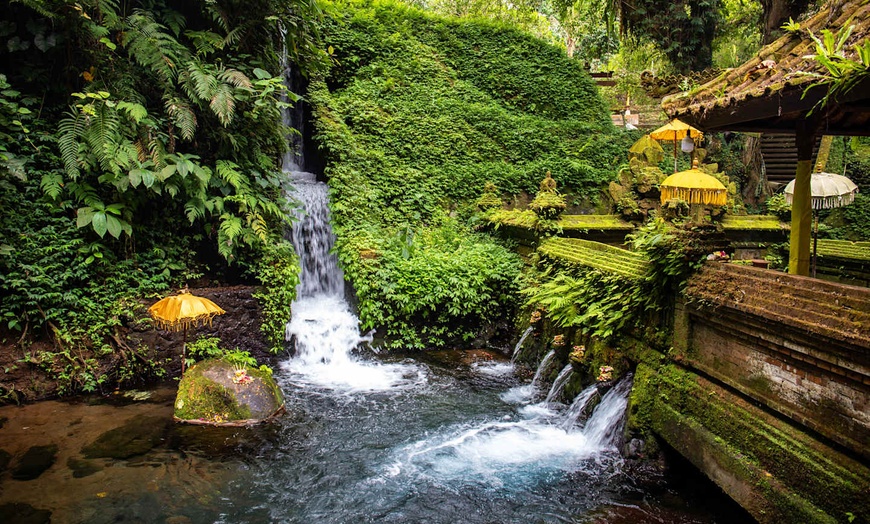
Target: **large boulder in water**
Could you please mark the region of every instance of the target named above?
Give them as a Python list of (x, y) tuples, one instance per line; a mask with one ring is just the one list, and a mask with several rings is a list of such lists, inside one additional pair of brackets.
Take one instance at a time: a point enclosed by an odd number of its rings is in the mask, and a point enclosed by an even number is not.
[(231, 363), (218, 359), (213, 359), (200, 362), (189, 368), (180, 381), (175, 404), (174, 417), (177, 421), (196, 424), (228, 426), (237, 426), (254, 424), (272, 419), (284, 411), (284, 401), (282, 393), (269, 371)]

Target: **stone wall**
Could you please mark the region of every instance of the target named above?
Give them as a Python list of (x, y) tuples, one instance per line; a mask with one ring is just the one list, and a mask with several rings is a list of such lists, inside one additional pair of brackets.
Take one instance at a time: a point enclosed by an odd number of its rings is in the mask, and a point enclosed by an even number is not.
[(858, 454), (870, 459), (870, 289), (833, 284), (817, 280), (731, 264), (709, 264), (688, 285), (685, 303), (679, 306), (674, 336), (674, 348), (686, 364), (730, 386)]
[(684, 297), (676, 305), (672, 349), (668, 355), (641, 346), (632, 356), (638, 363), (631, 403), (631, 427), (652, 431), (694, 464), (762, 523), (801, 522), (870, 522), (870, 404), (870, 290), (733, 264), (709, 263), (689, 281)]

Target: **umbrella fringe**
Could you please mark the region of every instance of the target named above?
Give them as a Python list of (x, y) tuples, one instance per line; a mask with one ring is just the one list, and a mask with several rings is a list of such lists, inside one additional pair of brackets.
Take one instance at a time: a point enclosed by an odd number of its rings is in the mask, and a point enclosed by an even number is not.
[[(822, 197), (813, 196), (811, 205), (813, 209), (819, 210), (822, 209), (833, 209), (851, 204), (854, 200), (855, 193), (851, 192), (843, 195), (833, 195)], [(790, 205), (793, 204), (793, 193), (785, 193), (785, 197), (786, 203)]]
[(689, 188), (660, 186), (662, 203), (674, 199), (683, 200), (692, 204), (701, 204), (719, 206), (723, 206), (727, 204), (727, 190), (723, 189)]
[(157, 328), (160, 329), (172, 332), (178, 332), (189, 328), (207, 325), (211, 326), (213, 317), (218, 313), (214, 313), (197, 316), (199, 317), (180, 319), (182, 320), (171, 321), (155, 318), (153, 319)]

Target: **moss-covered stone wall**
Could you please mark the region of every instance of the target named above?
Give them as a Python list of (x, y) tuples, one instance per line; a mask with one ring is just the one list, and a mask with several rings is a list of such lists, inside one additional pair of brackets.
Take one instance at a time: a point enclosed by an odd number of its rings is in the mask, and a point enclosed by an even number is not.
[(806, 523), (854, 522), (866, 522), (870, 512), (870, 471), (862, 462), (835, 449), (800, 427), (774, 416), (740, 396), (692, 371), (649, 352), (644, 362), (638, 365), (632, 394), (629, 427), (646, 428), (663, 439), (702, 471), (762, 523), (801, 522)]

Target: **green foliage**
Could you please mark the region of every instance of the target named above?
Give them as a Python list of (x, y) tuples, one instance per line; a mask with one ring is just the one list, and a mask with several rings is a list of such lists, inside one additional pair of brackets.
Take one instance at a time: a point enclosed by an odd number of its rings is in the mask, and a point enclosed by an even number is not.
[(824, 107), (832, 100), (844, 95), (864, 80), (870, 77), (870, 40), (864, 39), (851, 46), (856, 58), (848, 57), (846, 46), (855, 25), (840, 28), (836, 33), (828, 29), (821, 30), (821, 38), (809, 33), (815, 44), (815, 53), (809, 56), (821, 65), (824, 69), (823, 73), (805, 72), (798, 73), (816, 78), (804, 91), (819, 86), (826, 86), (828, 91), (815, 107)]
[(765, 207), (768, 213), (776, 215), (780, 220), (787, 221), (791, 221), (791, 204), (786, 202), (784, 193), (777, 193), (768, 199), (765, 203)]
[(325, 26), (324, 38), (334, 51), (335, 64), (327, 74), (310, 82), (308, 97), (315, 115), (316, 137), (325, 155), (331, 193), (333, 225), (338, 237), (336, 248), (345, 273), (359, 296), (363, 329), (384, 326), (388, 331), (388, 346), (422, 347), (445, 345), (451, 335), (469, 340), (485, 321), (496, 321), (510, 311), (518, 259), (488, 237), (466, 233), (456, 223), (443, 217), (477, 204), (482, 183), (488, 180), (506, 194), (535, 193), (541, 175), (549, 170), (565, 192), (595, 199), (630, 141), (612, 127), (607, 111), (583, 65), (566, 57), (562, 51), (517, 30), (488, 22), (444, 19), (392, 2), (359, 1), (340, 1), (330, 6), (337, 16)]
[[(123, 331), (147, 315), (138, 298), (176, 286), (183, 280), (199, 275), (190, 249), (171, 242), (119, 258), (112, 245), (92, 240), (69, 219), (72, 209), (59, 209), (52, 204), (37, 200), (40, 191), (34, 180), (13, 183), (14, 191), (0, 192), (0, 254), (0, 317), (3, 329), (16, 334), (28, 356), (26, 361), (41, 369), (56, 381), (60, 392), (93, 391), (106, 384), (129, 383), (162, 373), (158, 365), (144, 348), (129, 347), (123, 338)], [(49, 338), (56, 345), (52, 351), (28, 350), (29, 337), (37, 338), (42, 336)], [(114, 369), (104, 369), (106, 359), (114, 363)]]
[[(220, 346), (220, 339), (217, 337), (200, 337), (186, 345), (187, 351), (186, 365), (189, 367), (199, 361), (210, 359), (221, 359), (231, 364), (242, 366), (248, 366), (256, 368), (258, 364), (256, 360), (248, 351), (244, 351), (237, 349), (229, 350)], [(268, 369), (271, 375), (271, 370), (266, 366), (262, 366)]]
[(21, 180), (25, 180), (25, 164), (28, 158), (22, 155), (21, 143), (36, 148), (29, 137), (30, 131), (28, 126), (33, 117), (33, 112), (27, 106), (35, 104), (35, 99), (21, 99), (21, 93), (13, 88), (7, 81), (6, 75), (0, 73), (0, 186), (1, 188), (5, 177), (11, 176)]
[(858, 193), (852, 203), (846, 206), (833, 210), (825, 221), (827, 227), (825, 232), (827, 237), (845, 240), (858, 241), (870, 241), (870, 196)]
[(262, 331), (272, 345), (271, 350), (276, 353), (284, 349), (285, 326), (291, 316), (291, 305), (296, 296), (296, 288), (299, 282), (299, 263), (298, 258), (289, 244), (283, 243), (270, 247), (264, 251), (258, 265), (256, 276), (265, 289), (254, 294), (260, 305), (263, 313)]
[(651, 42), (665, 53), (676, 70), (681, 73), (703, 70), (712, 64), (712, 43), (720, 17), (720, 0), (688, 0), (675, 2), (663, 0), (622, 0), (620, 4), (620, 20), (624, 33), (630, 33)]
[(296, 69), (312, 74), (328, 62), (317, 38), (323, 13), (315, 0), (270, 1), (247, 5), (204, 3), (176, 7), (164, 1), (120, 3), (87, 1), (78, 3), (12, 2), (4, 13), (0, 58), (6, 66), (0, 82), (0, 318), (26, 348), (32, 339), (47, 337), (56, 345), (52, 351), (31, 353), (29, 359), (58, 381), (64, 392), (102, 387), (101, 380), (118, 384), (155, 373), (158, 364), (140, 348), (129, 348), (123, 334), (145, 313), (135, 299), (168, 290), (208, 273), (212, 281), (251, 278), (261, 262), (280, 256), (285, 262), (260, 275), (268, 290), (281, 291), (270, 311), (291, 292), (270, 280), (293, 273), (293, 254), (281, 240), (286, 216), (276, 161), (286, 148), (288, 130), (280, 121), (284, 101), (298, 98), (284, 88), (280, 55), (285, 39)]
[[(628, 330), (649, 327), (653, 315), (672, 306), (669, 300), (679, 292), (691, 274), (699, 268), (703, 257), (703, 250), (693, 242), (692, 232), (673, 229), (661, 219), (655, 218), (629, 237), (638, 255), (613, 253), (611, 248), (594, 246), (590, 243), (575, 243), (562, 239), (550, 240), (539, 249), (545, 256), (539, 265), (542, 269), (531, 284), (522, 291), (529, 297), (525, 306), (545, 310), (549, 318), (559, 327), (579, 327), (588, 335), (605, 340), (621, 336)], [(609, 253), (610, 257), (602, 257), (600, 252)], [(645, 271), (643, 260), (649, 261)], [(608, 258), (623, 262), (609, 262)], [(624, 278), (628, 273), (634, 278)]]
[[(469, 341), (479, 332), (482, 322), (496, 322), (510, 317), (520, 263), (517, 256), (490, 238), (466, 232), (448, 218), (442, 224), (417, 229), (369, 230), (350, 237), (339, 237), (339, 257), (357, 292), (362, 329), (386, 328), (387, 346), (397, 348), (440, 347), (452, 342)], [(359, 256), (362, 250), (368, 254), (364, 259)]]
[(713, 43), (713, 66), (720, 68), (730, 68), (737, 67), (747, 61), (757, 52), (761, 45), (761, 34), (759, 30), (762, 14), (762, 3), (752, 0), (722, 0), (720, 11), (722, 19), (717, 26), (716, 36)]
[[(182, 209), (189, 222), (208, 232), (218, 247), (218, 253), (231, 263), (281, 236), (283, 213), (275, 177), (281, 175), (275, 163), (287, 146), (280, 113), (285, 97), (294, 102), (297, 96), (286, 91), (278, 58), (284, 37), (294, 45), (290, 53), (305, 60), (304, 70), (313, 71), (324, 65), (325, 52), (316, 48), (322, 11), (312, 0), (266, 2), (240, 9), (235, 6), (204, 3), (177, 11), (165, 2), (147, 3), (82, 2), (69, 11), (67, 6), (32, 3), (11, 6), (9, 27), (17, 39), (32, 38), (36, 46), (8, 47), (8, 59), (22, 84), (48, 103), (44, 122), (55, 132), (64, 170), (43, 175), (41, 182), (45, 194), (57, 202), (71, 200), (78, 205), (76, 223), (102, 237), (129, 238), (148, 223), (154, 208)], [(47, 82), (39, 76), (55, 74), (58, 69), (71, 76)], [(65, 53), (55, 43), (64, 41)], [(72, 101), (63, 115), (61, 106)]]

